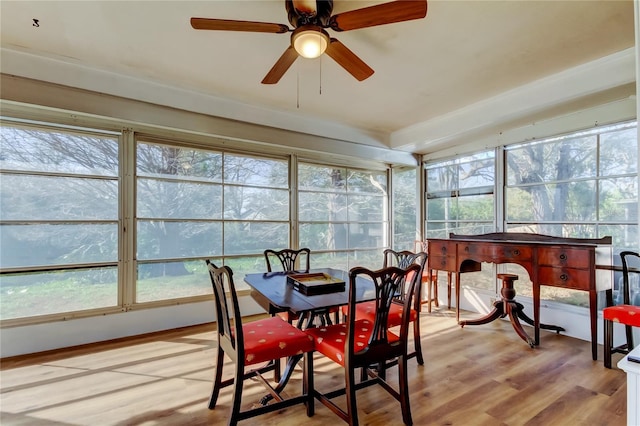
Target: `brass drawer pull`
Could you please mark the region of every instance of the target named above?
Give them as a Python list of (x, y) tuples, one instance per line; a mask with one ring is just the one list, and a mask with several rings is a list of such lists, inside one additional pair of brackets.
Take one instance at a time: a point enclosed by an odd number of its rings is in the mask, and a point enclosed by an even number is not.
[(561, 258), (559, 259), (563, 261), (567, 260), (567, 255), (565, 253), (561, 253), (563, 254), (560, 254), (559, 258)]
[(563, 273), (563, 274), (560, 275), (560, 279), (563, 281), (567, 281), (569, 278), (569, 276), (568, 275)]

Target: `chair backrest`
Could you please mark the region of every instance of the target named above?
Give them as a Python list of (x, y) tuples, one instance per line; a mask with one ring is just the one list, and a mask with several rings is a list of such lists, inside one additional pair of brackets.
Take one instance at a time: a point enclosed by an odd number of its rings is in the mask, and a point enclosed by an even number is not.
[[(411, 303), (415, 294), (414, 288), (419, 278), (420, 265), (413, 264), (405, 269), (393, 266), (374, 271), (363, 267), (352, 268), (349, 272), (349, 307), (347, 315), (347, 330), (345, 358), (345, 367), (356, 368), (373, 364), (407, 354), (408, 327), (409, 323)], [(354, 330), (355, 328), (357, 296), (359, 292), (359, 284), (362, 285), (362, 278), (371, 281), (375, 284), (376, 302), (376, 315), (368, 345), (357, 351), (354, 347), (356, 338)], [(390, 342), (388, 338), (388, 318), (391, 304), (396, 294), (404, 287), (408, 288), (408, 297), (405, 298), (402, 319), (400, 326), (399, 340)]]
[(622, 293), (623, 301), (622, 303), (629, 305), (634, 304), (638, 304), (638, 300), (640, 300), (640, 287), (639, 289), (640, 272), (636, 272), (640, 266), (640, 253), (631, 251), (622, 251), (620, 255), (622, 263), (623, 272), (622, 277), (622, 287), (620, 290)]
[[(308, 272), (310, 268), (310, 248), (303, 248), (298, 250), (290, 249), (284, 249), (279, 251), (268, 249), (264, 251), (264, 255), (268, 272), (272, 272), (275, 265), (271, 265), (273, 260), (275, 264), (275, 259), (279, 260), (279, 263), (283, 271), (288, 272), (296, 270), (303, 272)], [(299, 266), (296, 266), (297, 262), (299, 262)]]
[[(417, 281), (414, 289), (415, 295), (413, 308), (420, 311), (421, 303), (420, 296), (422, 292), (422, 277), (427, 259), (427, 254), (423, 251), (415, 253), (410, 251), (397, 251), (390, 249), (386, 249), (384, 252), (384, 258), (383, 269), (392, 266), (396, 266), (402, 269), (406, 269), (415, 264), (419, 265), (419, 270), (417, 273), (420, 278)], [(396, 299), (400, 302), (403, 302), (407, 294), (407, 288), (402, 288)]]
[[(227, 266), (218, 267), (207, 259), (206, 261), (211, 280), (214, 293), (218, 340), (225, 353), (235, 361), (244, 359), (244, 349), (243, 345), (237, 342), (244, 342), (243, 328), (241, 324), (241, 318), (236, 290), (233, 280), (233, 271)], [(240, 324), (237, 328), (236, 324)]]

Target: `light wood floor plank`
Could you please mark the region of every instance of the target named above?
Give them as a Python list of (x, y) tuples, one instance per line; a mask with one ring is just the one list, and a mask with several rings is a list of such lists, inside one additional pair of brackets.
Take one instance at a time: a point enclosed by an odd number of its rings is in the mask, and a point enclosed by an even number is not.
[[(513, 426), (536, 425), (602, 425), (621, 426), (626, 424), (626, 376), (621, 370), (603, 368), (601, 347), (599, 361), (591, 361), (590, 343), (543, 331), (540, 348), (530, 349), (515, 333), (507, 321), (498, 321), (485, 325), (460, 328), (455, 321), (455, 312), (441, 309), (431, 314), (423, 314), (421, 324), (425, 366), (418, 366), (415, 359), (409, 360), (409, 369), (412, 413), (415, 425)], [(216, 349), (214, 324), (200, 326), (41, 354), (2, 360), (0, 375), (0, 421), (3, 425), (28, 426), (220, 425), (226, 424), (231, 402), (231, 388), (222, 390), (216, 410), (206, 409), (212, 385)], [(360, 424), (371, 426), (402, 425), (399, 404), (379, 387), (370, 387), (358, 392)], [(303, 405), (242, 422), (247, 425), (338, 425), (342, 422), (320, 403), (316, 403), (316, 416), (307, 419)], [(315, 354), (316, 387), (325, 391), (344, 385), (343, 370), (328, 359)], [(248, 383), (245, 387), (244, 408), (254, 404), (266, 393), (259, 384)], [(302, 381), (301, 369), (297, 368), (287, 389), (289, 395), (299, 394)], [(396, 368), (388, 373), (389, 382), (397, 387)], [(232, 371), (229, 361), (224, 375), (230, 378)], [(616, 354), (613, 361), (614, 367), (620, 356)]]

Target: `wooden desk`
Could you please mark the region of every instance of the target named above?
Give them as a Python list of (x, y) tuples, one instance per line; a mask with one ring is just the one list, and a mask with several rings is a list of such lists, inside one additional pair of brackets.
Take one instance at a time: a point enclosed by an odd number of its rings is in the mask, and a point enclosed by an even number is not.
[[(597, 360), (597, 290), (611, 290), (611, 278), (600, 288), (596, 287), (596, 265), (611, 266), (611, 237), (596, 239), (580, 239), (555, 237), (537, 234), (519, 233), (492, 233), (479, 235), (461, 235), (451, 234), (449, 239), (428, 239), (428, 267), (430, 275), (433, 269), (456, 273), (456, 306), (459, 321), (460, 291), (460, 273), (480, 271), (482, 262), (497, 263), (515, 263), (525, 268), (533, 284), (534, 334), (534, 343), (539, 346), (540, 314), (540, 286), (545, 285), (585, 291), (589, 291), (589, 301), (592, 353), (593, 360)], [(599, 247), (607, 247), (603, 256), (598, 253), (598, 263), (596, 263), (596, 252)]]

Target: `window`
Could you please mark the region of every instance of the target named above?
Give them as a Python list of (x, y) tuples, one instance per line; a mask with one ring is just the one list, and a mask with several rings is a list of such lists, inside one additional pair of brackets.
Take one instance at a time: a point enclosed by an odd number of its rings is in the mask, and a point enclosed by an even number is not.
[[(636, 123), (624, 123), (508, 147), (505, 150), (506, 175), (505, 206), (506, 227), (508, 231), (521, 232), (532, 232), (558, 236), (578, 238), (598, 238), (611, 235), (616, 253), (626, 248), (637, 250), (638, 244), (638, 147)], [(588, 307), (587, 293), (583, 292), (542, 287), (542, 298)], [(526, 280), (518, 280), (518, 294), (530, 294), (531, 290)]]
[(145, 142), (137, 143), (137, 276), (136, 303), (212, 294), (210, 280), (204, 264), (204, 258), (233, 268), (237, 287), (242, 287), (244, 273), (264, 269), (263, 251), (268, 248), (289, 246), (289, 212), (288, 163), (284, 161)]
[(119, 144), (117, 135), (68, 129), (59, 129), (3, 123), (1, 128), (0, 153), (0, 268), (0, 319), (5, 320), (119, 306), (118, 286), (119, 194)]
[(416, 235), (417, 219), (419, 208), (417, 203), (418, 199), (418, 191), (417, 178), (418, 170), (415, 168), (392, 168), (393, 212), (393, 248), (398, 251), (405, 250), (415, 250), (416, 244)]
[[(426, 238), (448, 238), (450, 233), (471, 235), (491, 232), (495, 231), (494, 187), (496, 171), (494, 151), (487, 151), (446, 161), (435, 162), (425, 165), (426, 181), (426, 221), (425, 226)], [(484, 265), (481, 272), (460, 275), (461, 284), (484, 289), (495, 291), (494, 265)], [(443, 275), (439, 281), (446, 282), (447, 276)]]
[(386, 171), (370, 171), (320, 165), (300, 163), (298, 167), (299, 239), (299, 247), (308, 247), (315, 252), (312, 259), (312, 267), (329, 267), (347, 269), (356, 265), (377, 268), (381, 267), (380, 249), (387, 246), (387, 230), (389, 226), (388, 218), (387, 175)]
[(477, 234), (495, 231), (494, 218), (494, 206), (495, 156), (494, 151), (490, 151), (448, 161), (426, 164), (426, 216), (427, 220), (425, 226), (427, 238), (447, 238), (449, 233), (464, 234)]

